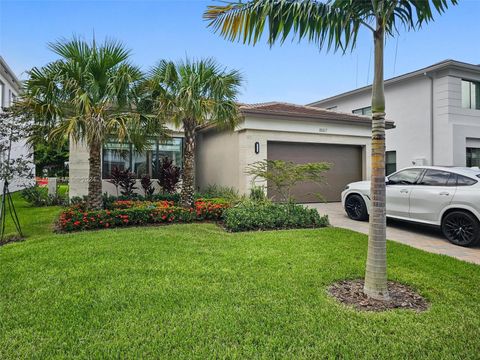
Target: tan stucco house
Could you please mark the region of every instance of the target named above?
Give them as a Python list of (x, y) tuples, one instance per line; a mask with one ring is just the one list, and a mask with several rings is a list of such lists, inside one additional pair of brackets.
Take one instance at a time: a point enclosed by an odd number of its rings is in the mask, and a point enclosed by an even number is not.
[[(295, 190), (295, 196), (298, 201), (307, 202), (318, 201), (314, 194), (319, 192), (329, 201), (339, 201), (342, 188), (350, 182), (370, 178), (370, 151), (371, 121), (369, 117), (347, 113), (343, 113), (307, 106), (276, 102), (240, 105), (243, 119), (234, 131), (220, 130), (212, 126), (205, 126), (197, 133), (196, 174), (196, 186), (199, 191), (213, 184), (237, 188), (240, 193), (247, 193), (252, 185), (252, 179), (244, 173), (247, 165), (263, 159), (277, 159), (288, 160), (300, 163), (326, 161), (334, 164), (326, 177), (327, 183), (321, 186), (309, 184), (299, 184)], [(166, 142), (152, 141), (150, 148), (144, 153), (138, 155), (130, 145), (112, 143), (104, 146), (102, 158), (103, 191), (114, 194), (116, 189), (108, 181), (111, 169), (116, 166), (123, 168), (130, 168), (139, 178), (144, 174), (148, 174), (154, 179), (159, 158), (167, 156), (181, 167), (183, 133), (177, 129), (172, 128), (172, 139)], [(88, 183), (88, 150), (84, 145), (71, 143), (70, 148), (70, 197), (87, 195)], [(393, 122), (387, 122), (387, 128), (393, 128)]]

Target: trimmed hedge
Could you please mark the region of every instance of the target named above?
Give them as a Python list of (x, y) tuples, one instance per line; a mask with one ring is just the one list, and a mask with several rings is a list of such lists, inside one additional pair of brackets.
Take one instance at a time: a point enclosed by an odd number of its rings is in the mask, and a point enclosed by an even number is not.
[(127, 200), (118, 200), (112, 203), (112, 209), (93, 211), (85, 210), (82, 204), (70, 207), (61, 213), (58, 223), (59, 230), (67, 232), (117, 227), (146, 225), (150, 224), (173, 223), (183, 223), (206, 220), (221, 220), (225, 209), (229, 207), (228, 203), (221, 199), (212, 199), (204, 200), (202, 199), (195, 202), (195, 207), (188, 209), (174, 205), (169, 201), (147, 202)]
[(257, 230), (267, 230), (284, 229), (325, 227), (329, 225), (328, 216), (320, 216), (317, 210), (307, 208), (301, 205), (293, 204), (279, 204), (268, 202), (263, 202), (245, 201), (232, 208), (227, 209), (224, 213), (224, 223), (227, 230), (234, 232)]

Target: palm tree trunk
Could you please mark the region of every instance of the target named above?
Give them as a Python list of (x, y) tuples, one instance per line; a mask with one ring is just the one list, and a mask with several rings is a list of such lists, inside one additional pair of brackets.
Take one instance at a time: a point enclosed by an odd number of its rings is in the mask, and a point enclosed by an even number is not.
[(377, 26), (374, 35), (375, 63), (374, 61), (374, 79), (372, 89), (372, 138), (371, 179), (371, 199), (369, 232), (368, 249), (365, 280), (364, 291), (367, 296), (376, 299), (385, 300), (389, 298), (387, 286), (386, 247), (386, 201), (385, 166), (385, 105), (383, 72), (384, 40), (384, 29), (383, 20), (377, 18)]
[(191, 120), (185, 120), (183, 123), (185, 137), (184, 138), (185, 143), (184, 146), (183, 162), (182, 183), (181, 197), (180, 201), (182, 206), (186, 208), (192, 207), (194, 203), (194, 196), (195, 192), (194, 185), (194, 177), (195, 155), (195, 122)]
[(101, 143), (92, 143), (89, 147), (89, 172), (88, 195), (88, 205), (89, 209), (96, 210), (102, 209), (102, 191), (101, 168)]

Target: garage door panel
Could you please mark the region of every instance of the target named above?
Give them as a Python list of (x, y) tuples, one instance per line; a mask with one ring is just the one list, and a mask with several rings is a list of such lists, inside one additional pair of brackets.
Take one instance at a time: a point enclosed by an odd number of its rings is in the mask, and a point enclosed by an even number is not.
[[(332, 164), (332, 168), (325, 174), (325, 183), (320, 185), (311, 182), (299, 183), (293, 189), (292, 194), (296, 201), (301, 202), (316, 202), (320, 201), (316, 194), (320, 193), (325, 201), (340, 201), (340, 195), (342, 190), (348, 183), (362, 180), (362, 147), (353, 145), (322, 144), (312, 143), (277, 142), (268, 142), (267, 149), (267, 158), (270, 160), (278, 160), (291, 161), (297, 163), (320, 162), (328, 162)], [(269, 187), (268, 192), (268, 196), (278, 200), (278, 195)]]

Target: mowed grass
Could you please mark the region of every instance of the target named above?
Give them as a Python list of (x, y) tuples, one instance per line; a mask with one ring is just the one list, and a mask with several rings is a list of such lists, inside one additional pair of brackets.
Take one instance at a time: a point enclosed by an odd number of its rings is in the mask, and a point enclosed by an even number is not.
[(326, 289), (333, 281), (363, 277), (368, 237), (354, 232), (332, 228), (321, 229), (228, 234), (213, 224), (176, 225), (160, 227), (119, 229), (71, 234), (52, 234), (49, 226), (59, 209), (31, 209), (24, 205), (21, 209), (30, 238), (24, 242), (6, 245), (0, 248), (0, 359), (33, 358), (172, 358), (176, 359), (205, 358), (386, 358), (475, 359), (480, 355), (480, 291), (480, 267), (450, 258), (427, 253), (392, 242), (388, 243), (389, 277), (413, 287), (430, 301), (431, 308), (423, 314), (400, 310), (381, 313), (358, 312), (339, 304), (329, 297)]

